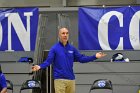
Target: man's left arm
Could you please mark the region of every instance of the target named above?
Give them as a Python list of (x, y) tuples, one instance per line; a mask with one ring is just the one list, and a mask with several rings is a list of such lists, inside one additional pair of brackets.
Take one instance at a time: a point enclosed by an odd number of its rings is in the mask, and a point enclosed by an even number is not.
[(96, 59), (101, 58), (105, 56), (106, 56), (106, 54), (101, 52), (96, 53), (95, 55), (89, 56), (81, 54), (77, 49), (74, 49), (74, 57), (75, 61), (77, 61), (81, 63), (85, 63), (96, 60)]

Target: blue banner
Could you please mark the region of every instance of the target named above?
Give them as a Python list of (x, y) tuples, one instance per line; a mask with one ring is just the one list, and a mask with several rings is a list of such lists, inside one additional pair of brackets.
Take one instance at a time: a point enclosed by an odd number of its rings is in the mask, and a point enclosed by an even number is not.
[(11, 8), (13, 9), (0, 10), (0, 51), (34, 51), (35, 49), (36, 38), (38, 25), (38, 8)]
[(79, 13), (79, 49), (82, 50), (140, 50), (140, 6), (127, 6), (123, 7), (105, 7), (99, 8), (87, 7), (83, 7), (79, 8), (78, 15)]

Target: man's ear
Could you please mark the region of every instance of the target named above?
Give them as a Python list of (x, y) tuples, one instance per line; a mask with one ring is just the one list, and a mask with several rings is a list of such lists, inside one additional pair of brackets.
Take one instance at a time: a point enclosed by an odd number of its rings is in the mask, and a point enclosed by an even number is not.
[(0, 73), (2, 73), (1, 64), (0, 66)]
[(57, 39), (59, 42), (59, 35)]

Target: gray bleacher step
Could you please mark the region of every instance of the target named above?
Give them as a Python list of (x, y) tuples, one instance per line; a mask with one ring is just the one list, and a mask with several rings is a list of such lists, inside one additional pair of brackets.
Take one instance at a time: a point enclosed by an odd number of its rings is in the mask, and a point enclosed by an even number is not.
[(16, 62), (14, 63), (1, 63), (3, 73), (10, 73), (8, 74), (12, 73), (10, 74), (14, 73), (12, 74), (21, 73), (29, 73), (31, 70), (31, 64), (27, 63), (24, 63)]

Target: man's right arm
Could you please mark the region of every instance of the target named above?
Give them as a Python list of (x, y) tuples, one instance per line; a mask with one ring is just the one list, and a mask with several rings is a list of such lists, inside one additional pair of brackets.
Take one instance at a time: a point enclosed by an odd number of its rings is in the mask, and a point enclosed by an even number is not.
[(51, 49), (46, 60), (41, 64), (40, 65), (36, 65), (32, 66), (32, 71), (37, 71), (43, 68), (45, 68), (49, 66), (54, 60), (55, 55), (55, 51), (54, 48), (51, 48)]

